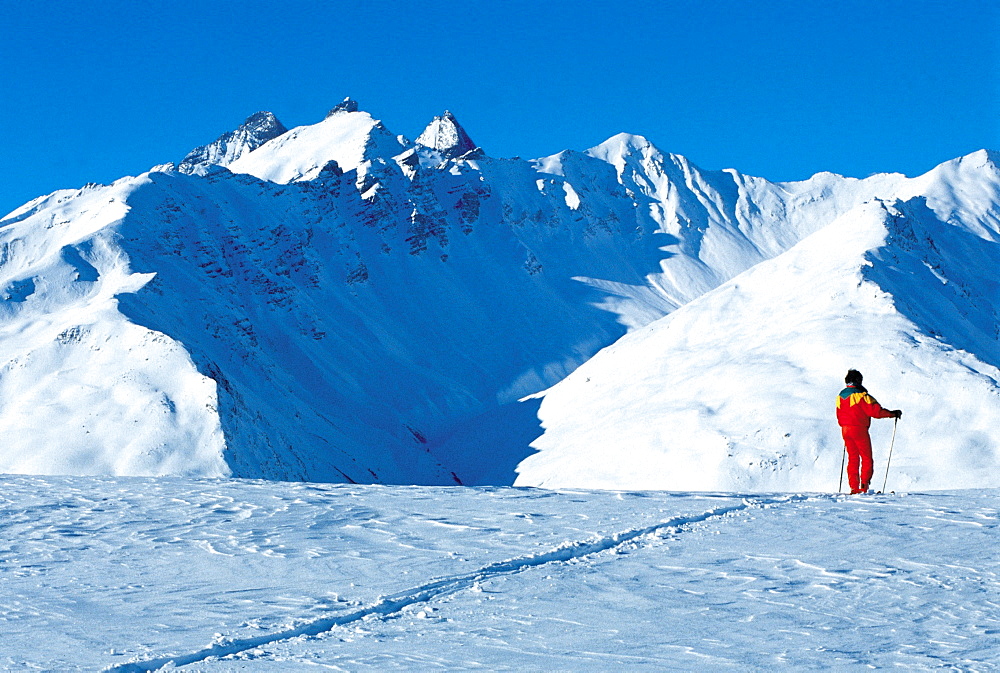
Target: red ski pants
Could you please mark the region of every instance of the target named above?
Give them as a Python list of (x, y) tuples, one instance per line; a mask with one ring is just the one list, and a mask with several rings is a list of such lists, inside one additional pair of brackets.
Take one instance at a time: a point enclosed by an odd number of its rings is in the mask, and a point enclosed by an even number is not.
[(871, 442), (867, 428), (862, 426), (842, 426), (842, 433), (848, 457), (847, 464), (847, 472), (851, 493), (857, 493), (868, 490), (873, 473), (873, 463)]

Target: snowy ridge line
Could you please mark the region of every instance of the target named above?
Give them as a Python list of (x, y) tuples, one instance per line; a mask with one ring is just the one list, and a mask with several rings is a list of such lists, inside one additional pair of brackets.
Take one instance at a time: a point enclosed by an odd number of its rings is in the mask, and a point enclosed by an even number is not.
[(492, 563), (465, 574), (442, 578), (380, 599), (371, 605), (340, 616), (317, 619), (294, 627), (268, 634), (219, 642), (192, 653), (137, 661), (109, 666), (103, 670), (107, 672), (133, 673), (155, 671), (166, 666), (184, 666), (215, 657), (222, 658), (281, 641), (299, 637), (314, 637), (371, 616), (385, 618), (400, 612), (405, 608), (474, 587), (478, 583), (496, 577), (515, 574), (550, 563), (564, 563), (614, 549), (644, 536), (665, 531), (677, 532), (690, 525), (752, 509), (813, 499), (815, 495), (791, 495), (772, 498), (744, 497), (740, 503), (717, 508), (698, 514), (677, 517), (645, 527), (628, 530), (597, 539), (565, 543), (548, 551)]

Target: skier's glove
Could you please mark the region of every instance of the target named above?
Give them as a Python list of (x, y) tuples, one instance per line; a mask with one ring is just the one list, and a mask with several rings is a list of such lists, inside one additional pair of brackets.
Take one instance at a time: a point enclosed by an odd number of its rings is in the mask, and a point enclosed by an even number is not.
[(896, 419), (900, 419), (902, 416), (902, 411), (900, 410), (894, 410), (892, 413)]

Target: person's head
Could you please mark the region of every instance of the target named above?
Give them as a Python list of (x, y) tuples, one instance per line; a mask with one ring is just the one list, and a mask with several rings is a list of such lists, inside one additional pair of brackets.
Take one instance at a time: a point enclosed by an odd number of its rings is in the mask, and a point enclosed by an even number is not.
[(847, 372), (845, 379), (845, 383), (849, 385), (859, 386), (862, 385), (863, 376), (859, 371), (852, 369)]

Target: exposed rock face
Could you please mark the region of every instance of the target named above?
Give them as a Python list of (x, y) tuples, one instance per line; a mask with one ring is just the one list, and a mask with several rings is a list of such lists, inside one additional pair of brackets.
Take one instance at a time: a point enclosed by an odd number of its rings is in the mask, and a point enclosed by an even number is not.
[(256, 113), (247, 118), (243, 124), (235, 130), (224, 134), (210, 144), (196, 148), (183, 158), (178, 167), (179, 172), (189, 174), (203, 174), (213, 166), (227, 166), (246, 154), (253, 151), (267, 142), (287, 132), (287, 130), (273, 114), (265, 111)]
[(349, 97), (345, 97), (343, 101), (335, 106), (328, 112), (327, 117), (329, 117), (335, 114), (343, 112), (357, 112), (359, 109), (358, 103)]

